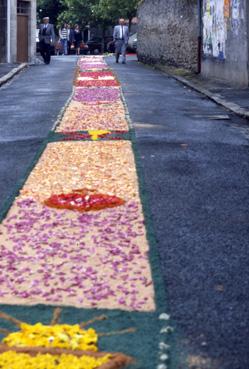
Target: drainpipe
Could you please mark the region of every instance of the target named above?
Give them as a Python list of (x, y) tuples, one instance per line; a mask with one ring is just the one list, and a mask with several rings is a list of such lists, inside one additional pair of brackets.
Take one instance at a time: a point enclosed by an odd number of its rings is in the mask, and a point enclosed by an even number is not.
[(197, 69), (197, 73), (200, 74), (201, 72), (202, 53), (202, 0), (197, 0), (198, 2), (198, 56)]
[(10, 36), (10, 32), (11, 26), (10, 28), (11, 18), (11, 0), (7, 0), (7, 59), (7, 63), (11, 63), (11, 53), (10, 46), (11, 48)]

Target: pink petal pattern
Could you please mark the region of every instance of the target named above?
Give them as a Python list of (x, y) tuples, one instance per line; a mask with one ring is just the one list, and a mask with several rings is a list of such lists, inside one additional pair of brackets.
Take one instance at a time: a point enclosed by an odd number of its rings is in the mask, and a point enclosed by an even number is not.
[(90, 104), (96, 104), (112, 103), (117, 101), (120, 97), (120, 93), (119, 89), (115, 88), (76, 88), (75, 94), (73, 98), (76, 102), (77, 101)]
[(121, 308), (126, 310), (149, 311), (154, 309), (154, 299), (148, 260), (148, 250), (144, 241), (144, 222), (139, 204), (135, 201), (130, 201), (120, 208), (108, 209), (100, 213), (95, 212), (83, 214), (61, 210), (47, 208), (31, 198), (18, 199), (1, 227), (0, 244), (0, 302), (5, 303), (30, 305), (42, 303), (83, 307), (90, 307)]

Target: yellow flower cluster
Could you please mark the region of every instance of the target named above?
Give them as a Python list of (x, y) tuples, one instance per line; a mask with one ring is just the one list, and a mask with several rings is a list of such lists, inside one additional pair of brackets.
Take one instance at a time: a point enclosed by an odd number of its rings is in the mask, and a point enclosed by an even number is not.
[(100, 136), (106, 135), (111, 133), (111, 131), (107, 130), (89, 130), (88, 132), (91, 137), (91, 139), (95, 141), (96, 140), (98, 140)]
[(33, 357), (27, 354), (18, 354), (14, 352), (9, 351), (0, 355), (0, 368), (9, 369), (95, 369), (106, 363), (110, 360), (110, 356), (108, 355), (100, 358), (96, 358), (88, 356), (76, 357), (72, 355), (68, 355), (54, 356), (49, 354), (43, 355), (38, 355)]
[(2, 341), (10, 347), (16, 346), (17, 347), (38, 347), (36, 346), (79, 350), (98, 351), (97, 346), (98, 336), (95, 330), (91, 328), (87, 330), (81, 329), (79, 325), (67, 325), (65, 324), (61, 325), (47, 326), (40, 323), (33, 325), (22, 323), (20, 331), (10, 334)]

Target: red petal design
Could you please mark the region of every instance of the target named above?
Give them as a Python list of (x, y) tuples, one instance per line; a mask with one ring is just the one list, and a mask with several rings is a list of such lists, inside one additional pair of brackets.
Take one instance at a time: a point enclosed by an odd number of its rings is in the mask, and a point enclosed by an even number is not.
[(85, 190), (77, 190), (70, 194), (66, 194), (52, 195), (49, 199), (45, 200), (44, 204), (50, 207), (61, 209), (75, 210), (83, 212), (90, 211), (97, 211), (102, 209), (115, 207), (123, 205), (125, 201), (119, 197), (102, 194), (93, 193), (89, 193), (89, 191)]

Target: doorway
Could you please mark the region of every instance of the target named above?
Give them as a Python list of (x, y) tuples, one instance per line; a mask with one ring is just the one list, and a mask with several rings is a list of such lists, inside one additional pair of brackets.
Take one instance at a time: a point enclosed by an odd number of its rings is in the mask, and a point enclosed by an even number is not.
[(28, 20), (28, 15), (18, 14), (17, 17), (17, 62), (20, 63), (24, 62), (28, 62), (28, 24), (29, 18)]
[(28, 62), (29, 56), (29, 25), (30, 5), (30, 1), (24, 0), (17, 0), (17, 62)]

